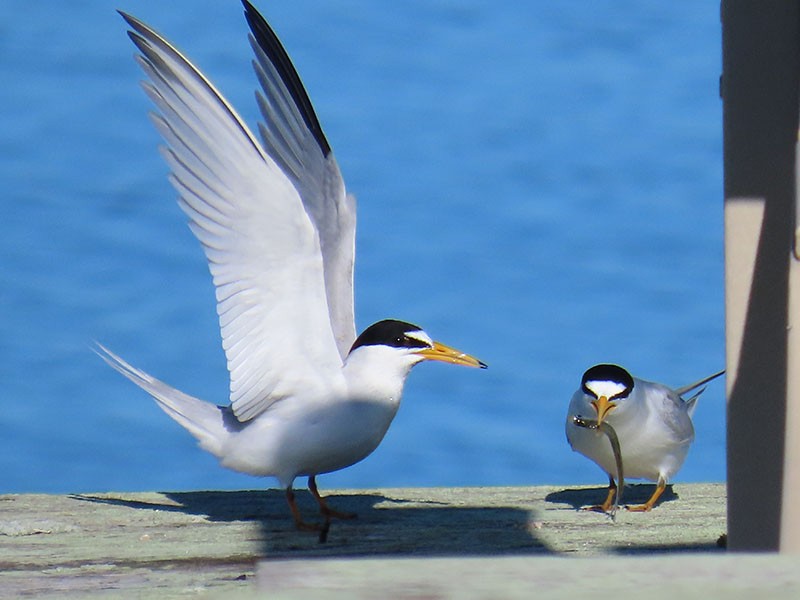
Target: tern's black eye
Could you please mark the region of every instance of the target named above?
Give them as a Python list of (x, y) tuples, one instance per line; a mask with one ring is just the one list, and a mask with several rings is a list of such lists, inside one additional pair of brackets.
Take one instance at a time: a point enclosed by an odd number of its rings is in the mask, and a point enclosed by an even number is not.
[(408, 348), (426, 348), (431, 345), (427, 342), (414, 336), (403, 334), (396, 337), (393, 345), (397, 347)]

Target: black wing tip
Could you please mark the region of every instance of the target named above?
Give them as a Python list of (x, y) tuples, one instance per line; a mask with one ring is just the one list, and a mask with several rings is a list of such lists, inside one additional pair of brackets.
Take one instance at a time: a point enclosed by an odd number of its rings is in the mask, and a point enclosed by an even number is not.
[[(300, 112), (307, 127), (314, 137), (323, 154), (326, 158), (330, 155), (332, 150), (325, 136), (307, 93), (298, 74), (281, 42), (269, 24), (249, 0), (241, 0), (244, 7), (244, 13), (254, 41), (274, 65)], [(117, 9), (118, 13), (132, 29), (127, 33), (134, 43), (142, 49), (140, 41), (153, 35), (160, 37), (146, 24), (123, 10)]]
[(117, 10), (118, 13), (133, 30), (138, 31), (147, 30), (150, 28), (140, 20), (132, 15), (122, 10), (118, 9)]
[(134, 44), (140, 52), (145, 53), (147, 44), (146, 39), (151, 32), (150, 28), (144, 23), (135, 17), (119, 9), (117, 11), (124, 20), (130, 29), (127, 32), (128, 37)]
[(260, 16), (257, 9), (254, 6), (249, 0), (242, 0), (242, 3), (244, 7), (245, 11), (245, 15), (252, 14), (254, 14)]
[(313, 135), (324, 156), (328, 157), (331, 153), (331, 148), (325, 136), (304, 86), (289, 56), (277, 35), (265, 19), (249, 0), (242, 0), (245, 17), (252, 34), (252, 38), (276, 68), (281, 79), (289, 91), (295, 104), (298, 108), (308, 129)]
[(165, 47), (169, 47), (169, 43), (158, 33), (147, 24), (130, 14), (118, 9), (117, 11), (122, 17), (130, 28), (127, 32), (128, 37), (134, 44), (141, 54), (136, 56), (137, 63), (141, 60), (145, 60), (150, 63), (157, 61), (157, 55), (153, 53), (152, 49), (154, 45), (159, 45)]
[(146, 39), (151, 39), (154, 37), (160, 37), (153, 29), (142, 21), (132, 15), (121, 10), (117, 9), (118, 14), (122, 17), (130, 28), (130, 29), (127, 33), (129, 37), (140, 50), (144, 51), (142, 44), (143, 44)]

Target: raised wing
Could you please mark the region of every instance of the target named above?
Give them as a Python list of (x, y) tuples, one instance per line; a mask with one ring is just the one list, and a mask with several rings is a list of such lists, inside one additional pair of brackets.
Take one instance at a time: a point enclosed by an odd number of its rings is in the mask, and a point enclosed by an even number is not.
[(294, 183), (275, 159), (266, 153), (230, 105), (213, 86), (180, 52), (145, 24), (123, 13), (132, 30), (129, 35), (142, 54), (136, 58), (150, 80), (142, 85), (160, 112), (152, 117), (166, 144), (162, 152), (172, 172), (170, 180), (179, 193), (179, 203), (205, 252), (216, 289), (217, 305), (223, 342), (231, 378), (230, 393), (232, 408), (238, 419), (245, 422), (261, 413), (272, 403), (301, 391), (313, 392), (314, 387), (328, 388), (341, 373), (342, 361), (336, 345), (328, 311), (319, 235)]
[(253, 65), (263, 92), (257, 94), (257, 101), (264, 120), (259, 129), (266, 151), (280, 166), (299, 192), (303, 203), (319, 234), (323, 258), (326, 292), (332, 326), (342, 360), (346, 357), (356, 337), (353, 302), (353, 275), (356, 211), (354, 198), (346, 194), (341, 174), (304, 87), (284, 48), (266, 21), (247, 0), (243, 0), (246, 18), (252, 32), (249, 38), (256, 57)]

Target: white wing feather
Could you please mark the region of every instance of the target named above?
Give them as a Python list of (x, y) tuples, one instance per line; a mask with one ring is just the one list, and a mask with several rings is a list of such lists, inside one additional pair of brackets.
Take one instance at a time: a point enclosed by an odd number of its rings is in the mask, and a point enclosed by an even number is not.
[(320, 237), (327, 295), (332, 325), (341, 357), (345, 359), (356, 337), (353, 301), (353, 273), (356, 217), (355, 198), (347, 195), (339, 168), (320, 126), (310, 101), (299, 77), (283, 47), (271, 27), (249, 3), (245, 1), (245, 15), (252, 31), (249, 37), (256, 59), (253, 63), (263, 94), (257, 92), (257, 101), (264, 120), (258, 127), (267, 152), (281, 167), (298, 191)]
[(161, 113), (152, 116), (167, 145), (162, 152), (172, 171), (170, 179), (180, 195), (179, 202), (206, 254), (215, 285), (220, 326), (231, 379), (231, 406), (239, 421), (252, 419), (278, 400), (291, 397), (296, 390), (312, 391), (316, 386), (327, 388), (341, 373), (342, 362), (332, 328), (325, 287), (324, 267), (320, 247), (320, 236), (306, 209), (295, 184), (273, 157), (268, 155), (225, 99), (198, 70), (169, 43), (140, 21), (123, 14), (133, 30), (129, 35), (142, 53), (138, 60), (150, 80), (143, 85)]

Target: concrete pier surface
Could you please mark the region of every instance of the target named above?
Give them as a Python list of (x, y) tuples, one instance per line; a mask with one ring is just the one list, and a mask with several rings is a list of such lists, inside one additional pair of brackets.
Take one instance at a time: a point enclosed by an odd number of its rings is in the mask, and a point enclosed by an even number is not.
[[(326, 544), (314, 532), (295, 531), (282, 490), (142, 493), (86, 493), (67, 495), (0, 495), (0, 597), (75, 598), (98, 597), (154, 598), (217, 597), (305, 598), (311, 596), (353, 598), (513, 598), (518, 597), (573, 598), (580, 594), (626, 597), (639, 592), (651, 598), (737, 598), (741, 597), (800, 598), (800, 557), (727, 553), (724, 548), (726, 498), (724, 484), (679, 484), (670, 487), (651, 513), (618, 512), (616, 519), (577, 508), (604, 500), (604, 487), (423, 488), (411, 489), (339, 490), (328, 493), (332, 508), (359, 513), (357, 519), (333, 522)], [(624, 501), (636, 504), (648, 499), (653, 485), (627, 486)], [(316, 518), (316, 505), (306, 491), (298, 490), (298, 500), (306, 519)]]

